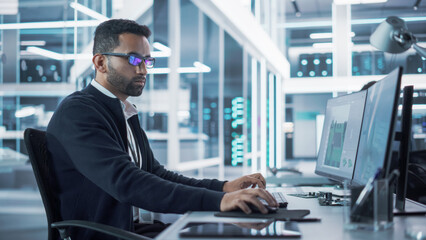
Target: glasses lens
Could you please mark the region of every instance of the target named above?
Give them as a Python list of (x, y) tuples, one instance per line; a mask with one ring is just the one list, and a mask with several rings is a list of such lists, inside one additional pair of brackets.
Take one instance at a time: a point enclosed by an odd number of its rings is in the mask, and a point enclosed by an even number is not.
[(155, 58), (149, 57), (147, 58), (145, 58), (144, 61), (147, 68), (151, 68), (153, 67), (155, 62)]
[(142, 61), (143, 60), (133, 55), (130, 55), (128, 59), (130, 64), (134, 66), (139, 66), (141, 63)]

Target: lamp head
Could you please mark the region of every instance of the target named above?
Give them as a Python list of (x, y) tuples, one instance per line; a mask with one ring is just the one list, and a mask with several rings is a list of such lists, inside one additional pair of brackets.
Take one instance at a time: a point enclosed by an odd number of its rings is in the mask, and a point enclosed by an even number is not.
[(384, 21), (380, 24), (370, 37), (370, 41), (371, 45), (382, 51), (390, 53), (401, 53), (409, 49), (413, 43), (417, 42), (416, 41), (413, 35), (409, 32), (405, 23), (402, 19), (395, 16), (390, 16)]

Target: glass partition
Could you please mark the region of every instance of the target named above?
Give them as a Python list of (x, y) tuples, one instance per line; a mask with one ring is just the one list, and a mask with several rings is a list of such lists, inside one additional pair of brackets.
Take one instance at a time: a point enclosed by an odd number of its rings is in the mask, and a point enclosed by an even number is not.
[(241, 45), (236, 42), (229, 34), (225, 33), (225, 50), (224, 54), (225, 62), (224, 81), (225, 79), (224, 88), (224, 129), (225, 159), (225, 164), (234, 166), (241, 165), (243, 161), (244, 147), (243, 125), (244, 123), (244, 110), (243, 87), (243, 78), (242, 80), (243, 72), (243, 51)]
[(204, 156), (206, 158), (219, 157), (219, 114), (218, 109), (219, 87), (218, 83), (219, 75), (219, 27), (211, 19), (204, 15), (203, 16), (203, 47), (202, 51), (203, 53), (203, 63), (211, 68), (210, 72), (202, 74), (202, 83), (203, 81), (202, 90), (202, 118), (203, 134), (207, 135), (207, 140), (206, 140)]

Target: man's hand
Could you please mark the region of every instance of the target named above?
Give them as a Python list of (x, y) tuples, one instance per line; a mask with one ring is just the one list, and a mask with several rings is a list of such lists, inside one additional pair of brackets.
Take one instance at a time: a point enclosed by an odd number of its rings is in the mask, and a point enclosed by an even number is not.
[(226, 192), (231, 192), (243, 189), (245, 189), (251, 186), (253, 188), (257, 187), (265, 189), (266, 183), (266, 182), (263, 176), (259, 173), (254, 173), (256, 174), (247, 175), (225, 183), (223, 187), (223, 191)]
[(274, 198), (269, 192), (264, 189), (258, 188), (254, 189), (245, 189), (225, 194), (220, 204), (220, 211), (229, 211), (234, 210), (239, 208), (240, 209), (247, 214), (250, 214), (252, 211), (248, 205), (249, 204), (255, 205), (260, 211), (264, 214), (268, 213), (268, 211), (265, 207), (259, 200), (257, 197), (264, 199), (268, 204), (270, 206), (274, 207), (278, 207), (278, 204)]

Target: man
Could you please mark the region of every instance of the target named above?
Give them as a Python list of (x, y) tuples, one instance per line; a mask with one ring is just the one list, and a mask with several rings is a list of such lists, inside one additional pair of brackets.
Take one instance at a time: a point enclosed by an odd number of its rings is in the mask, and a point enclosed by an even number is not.
[[(275, 199), (264, 189), (266, 182), (261, 174), (253, 174), (227, 182), (210, 179), (199, 180), (185, 177), (167, 170), (155, 159), (148, 142), (145, 132), (141, 129), (135, 107), (126, 100), (130, 96), (140, 96), (146, 83), (147, 67), (153, 67), (155, 59), (151, 58), (149, 42), (150, 30), (130, 20), (114, 19), (100, 24), (95, 32), (92, 62), (96, 70), (96, 76), (89, 86), (72, 94), (63, 100), (53, 116), (47, 128), (47, 144), (52, 160), (52, 170), (57, 180), (53, 190), (57, 194), (60, 204), (61, 214), (64, 220), (73, 219), (87, 220), (102, 223), (153, 237), (166, 227), (163, 223), (147, 224), (140, 223), (136, 208), (163, 213), (183, 213), (190, 210), (201, 211), (228, 211), (240, 208), (246, 213), (250, 213), (249, 203), (256, 206), (265, 214), (267, 210), (256, 197), (264, 198), (270, 206), (277, 206)], [(108, 237), (88, 230), (73, 228), (70, 235), (77, 239), (109, 239)]]

